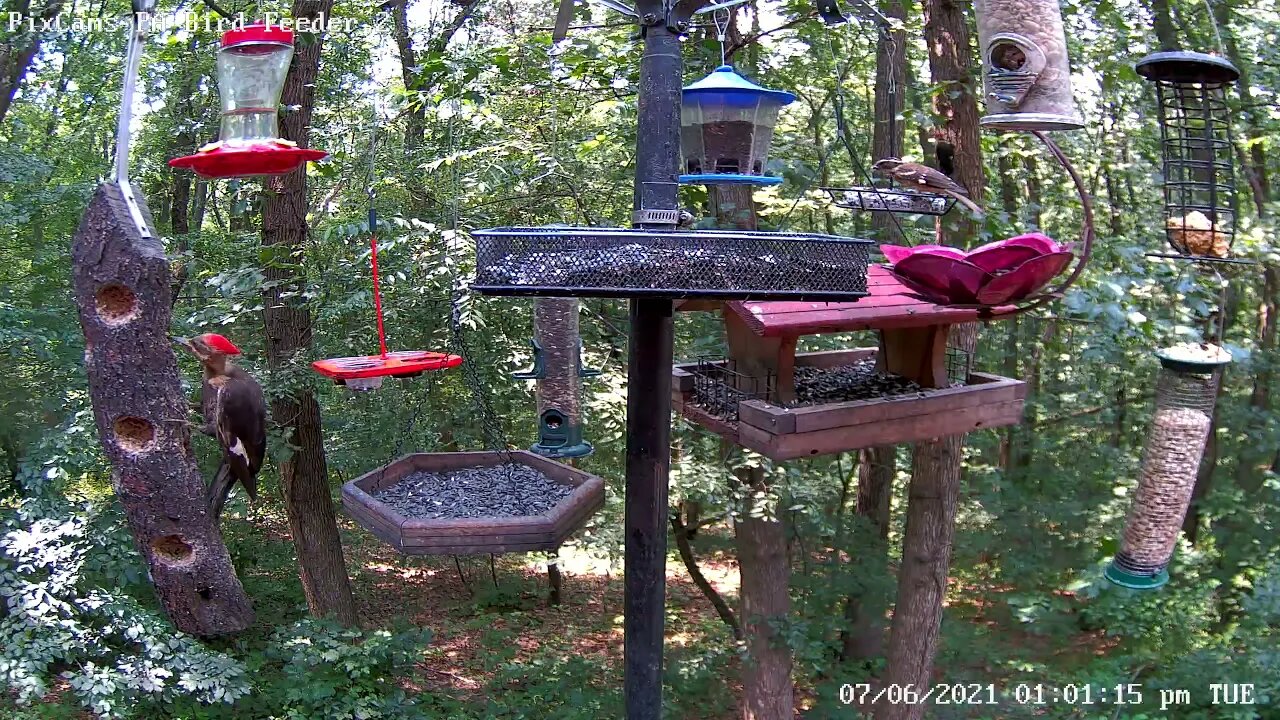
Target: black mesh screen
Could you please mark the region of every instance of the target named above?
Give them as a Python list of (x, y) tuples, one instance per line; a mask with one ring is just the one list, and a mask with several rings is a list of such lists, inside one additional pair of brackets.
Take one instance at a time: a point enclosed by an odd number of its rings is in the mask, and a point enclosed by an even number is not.
[(477, 276), (473, 289), (487, 294), (610, 297), (715, 297), (727, 299), (797, 299), (854, 300), (867, 294), (867, 271), (871, 241), (823, 235), (737, 231), (662, 231), (631, 229), (548, 227), (544, 228), (498, 228), (474, 232), (477, 251)]

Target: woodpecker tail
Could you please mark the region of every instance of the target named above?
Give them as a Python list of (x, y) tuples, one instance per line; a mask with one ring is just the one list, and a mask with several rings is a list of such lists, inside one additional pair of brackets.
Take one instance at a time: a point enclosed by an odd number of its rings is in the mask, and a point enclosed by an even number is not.
[(215, 475), (207, 490), (207, 504), (215, 520), (219, 518), (230, 492), (236, 481), (228, 463), (223, 461), (219, 466)]

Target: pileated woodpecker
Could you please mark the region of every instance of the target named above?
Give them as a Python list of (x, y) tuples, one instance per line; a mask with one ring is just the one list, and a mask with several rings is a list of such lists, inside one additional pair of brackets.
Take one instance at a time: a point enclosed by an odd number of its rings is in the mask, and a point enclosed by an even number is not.
[(219, 516), (231, 489), (237, 480), (243, 485), (250, 498), (257, 500), (257, 476), (263, 463), (266, 445), (266, 406), (261, 386), (253, 377), (232, 363), (229, 356), (240, 355), (240, 350), (223, 335), (209, 333), (192, 338), (174, 338), (175, 342), (183, 346), (199, 359), (203, 368), (203, 382), (201, 390), (201, 408), (205, 423), (199, 430), (218, 439), (223, 451), (222, 461), (207, 491), (207, 501), (215, 519)]

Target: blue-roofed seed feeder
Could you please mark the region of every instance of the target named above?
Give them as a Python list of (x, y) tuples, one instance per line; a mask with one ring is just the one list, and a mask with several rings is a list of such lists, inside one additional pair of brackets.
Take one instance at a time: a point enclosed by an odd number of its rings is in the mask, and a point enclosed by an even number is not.
[(763, 175), (779, 110), (796, 99), (792, 93), (763, 88), (736, 73), (731, 65), (721, 65), (706, 77), (684, 88), (682, 92), (681, 125), (682, 174), (679, 178), (681, 183), (771, 185), (780, 183), (781, 179)]

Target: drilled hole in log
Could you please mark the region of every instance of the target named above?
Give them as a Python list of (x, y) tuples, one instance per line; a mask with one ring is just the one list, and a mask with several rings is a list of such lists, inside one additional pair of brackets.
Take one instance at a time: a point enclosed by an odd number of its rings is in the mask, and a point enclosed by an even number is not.
[(193, 548), (180, 536), (175, 534), (160, 537), (152, 541), (151, 548), (156, 558), (168, 564), (176, 564), (185, 562), (191, 559), (193, 555)]
[(213, 592), (211, 588), (201, 588), (196, 591), (202, 599), (207, 600), (212, 599)]
[(993, 46), (990, 55), (992, 64), (1002, 69), (1012, 71), (1022, 70), (1027, 63), (1027, 56), (1024, 50), (1014, 43), (1010, 42), (999, 42)]
[(132, 453), (140, 453), (152, 450), (155, 444), (155, 430), (153, 425), (144, 419), (128, 416), (123, 416), (116, 419), (113, 425), (117, 443), (124, 451)]
[(124, 324), (136, 318), (139, 313), (139, 306), (137, 298), (133, 290), (126, 286), (118, 283), (109, 283), (99, 288), (96, 294), (96, 307), (98, 315), (105, 325), (116, 326)]

